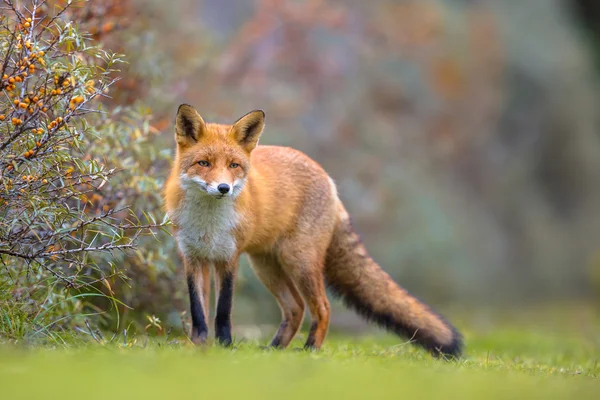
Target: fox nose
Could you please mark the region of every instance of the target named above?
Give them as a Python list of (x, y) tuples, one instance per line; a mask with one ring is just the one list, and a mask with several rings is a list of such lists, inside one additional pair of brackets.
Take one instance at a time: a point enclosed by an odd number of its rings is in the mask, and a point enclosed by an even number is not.
[(217, 188), (218, 190), (221, 194), (225, 194), (229, 192), (230, 190), (230, 186), (227, 184), (222, 183), (224, 184), (219, 184)]

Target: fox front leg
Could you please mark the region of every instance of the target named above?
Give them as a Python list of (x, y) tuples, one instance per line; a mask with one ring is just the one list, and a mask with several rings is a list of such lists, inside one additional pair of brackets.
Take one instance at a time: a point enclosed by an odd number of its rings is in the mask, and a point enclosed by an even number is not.
[(232, 345), (231, 320), (231, 314), (233, 302), (234, 281), (237, 270), (237, 259), (235, 263), (227, 264), (215, 265), (215, 276), (219, 279), (216, 279), (216, 290), (218, 297), (216, 308), (215, 327), (215, 336), (218, 343), (224, 346), (228, 347)]
[(208, 338), (207, 313), (208, 296), (205, 292), (207, 278), (202, 266), (195, 265), (193, 266), (186, 262), (186, 275), (190, 304), (190, 309), (192, 321), (191, 339), (194, 344), (204, 344)]

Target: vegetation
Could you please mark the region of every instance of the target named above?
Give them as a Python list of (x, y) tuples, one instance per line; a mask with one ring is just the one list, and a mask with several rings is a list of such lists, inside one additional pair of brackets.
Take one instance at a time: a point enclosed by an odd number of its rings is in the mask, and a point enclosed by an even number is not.
[(85, 316), (91, 318), (109, 309), (96, 309), (86, 300), (100, 297), (110, 300), (114, 312), (117, 304), (110, 282), (127, 279), (122, 268), (116, 263), (115, 252), (133, 249), (138, 238), (162, 224), (140, 207), (129, 208), (130, 196), (123, 196), (129, 187), (140, 193), (152, 180), (141, 177), (132, 178), (132, 170), (116, 178), (120, 171), (131, 167), (132, 152), (136, 147), (130, 138), (142, 134), (147, 116), (130, 109), (103, 107), (99, 100), (110, 95), (122, 57), (104, 50), (96, 44), (69, 19), (69, 4), (62, 6), (36, 0), (20, 7), (10, 0), (5, 0), (0, 19), (0, 77), (0, 241), (0, 336), (14, 340), (54, 334), (51, 328), (83, 326)]
[[(596, 398), (600, 385), (597, 379), (600, 373), (600, 351), (580, 336), (565, 337), (550, 335), (546, 332), (527, 332), (497, 329), (493, 334), (468, 335), (469, 350), (466, 358), (455, 363), (437, 360), (407, 344), (397, 344), (396, 339), (381, 336), (358, 339), (351, 339), (333, 335), (318, 354), (293, 351), (264, 351), (252, 342), (239, 342), (234, 350), (215, 347), (204, 349), (190, 348), (183, 339), (173, 337), (157, 339), (116, 336), (112, 342), (101, 347), (97, 345), (69, 345), (70, 351), (7, 349), (0, 348), (0, 374), (3, 378), (2, 394), (8, 398), (30, 398), (60, 393), (61, 398), (80, 397), (84, 392), (87, 399), (104, 398), (108, 395), (122, 397), (165, 398), (195, 396), (226, 398), (366, 398), (436, 398), (454, 396), (466, 399), (535, 398), (545, 399), (566, 398)], [(36, 377), (35, 385), (30, 384), (32, 377)], [(296, 340), (295, 345), (300, 346), (303, 342)]]

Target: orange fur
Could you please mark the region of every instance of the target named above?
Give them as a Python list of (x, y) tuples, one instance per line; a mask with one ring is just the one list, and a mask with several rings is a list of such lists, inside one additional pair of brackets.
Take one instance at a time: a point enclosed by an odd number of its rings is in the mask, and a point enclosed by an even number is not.
[[(192, 305), (193, 339), (202, 343), (206, 337), (205, 325), (208, 299), (207, 270), (214, 269), (218, 297), (215, 327), (218, 340), (227, 344), (231, 343), (230, 320), (232, 282), (235, 278), (238, 259), (242, 253), (248, 254), (257, 275), (274, 296), (281, 307), (283, 320), (271, 344), (275, 347), (287, 347), (301, 325), (306, 302), (313, 320), (305, 348), (320, 348), (327, 333), (330, 316), (330, 308), (325, 289), (326, 283), (362, 315), (399, 334), (407, 336), (435, 353), (459, 355), (461, 345), (460, 336), (451, 325), (400, 287), (369, 257), (351, 228), (348, 216), (338, 196), (334, 183), (318, 164), (300, 152), (291, 148), (257, 145), (264, 123), (264, 112), (252, 111), (232, 125), (206, 124), (192, 106), (182, 105), (178, 111), (176, 129), (177, 150), (171, 173), (165, 188), (166, 210), (174, 225), (174, 231), (186, 269)], [(223, 185), (230, 189), (222, 194)]]

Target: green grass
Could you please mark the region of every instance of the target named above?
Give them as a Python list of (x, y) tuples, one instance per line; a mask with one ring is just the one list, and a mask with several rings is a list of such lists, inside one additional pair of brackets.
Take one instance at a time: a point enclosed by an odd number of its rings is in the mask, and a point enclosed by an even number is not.
[(0, 399), (61, 398), (106, 399), (121, 398), (138, 398), (177, 399), (181, 398), (248, 399), (302, 399), (323, 398), (327, 399), (408, 398), (465, 398), (469, 399), (532, 398), (598, 398), (600, 391), (600, 347), (597, 334), (587, 337), (580, 333), (553, 333), (540, 329), (494, 329), (489, 333), (466, 333), (467, 351), (463, 360), (452, 362), (433, 359), (427, 354), (407, 344), (399, 344), (396, 338), (380, 335), (363, 338), (352, 338), (331, 334), (321, 352), (273, 351), (261, 350), (255, 342), (239, 341), (235, 349), (224, 349), (213, 346), (201, 349), (186, 344), (185, 340), (141, 337), (131, 338), (125, 344), (122, 335), (106, 346), (93, 342), (80, 342), (58, 347), (0, 347)]

